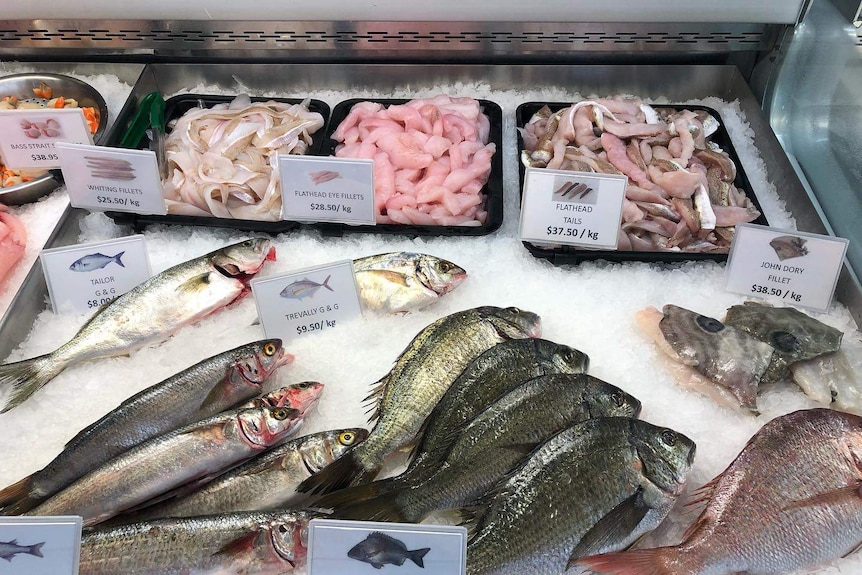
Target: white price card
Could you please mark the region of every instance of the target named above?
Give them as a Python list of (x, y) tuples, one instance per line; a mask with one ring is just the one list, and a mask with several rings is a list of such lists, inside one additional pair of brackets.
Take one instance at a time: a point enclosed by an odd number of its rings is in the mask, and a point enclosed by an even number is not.
[(75, 207), (96, 211), (117, 211), (164, 215), (166, 211), (155, 153), (148, 150), (135, 150), (72, 144), (57, 144), (57, 150), (71, 205)]
[(319, 519), (312, 519), (309, 524), (307, 555), (308, 575), (336, 575), (366, 573), (374, 573), (385, 567), (399, 567), (398, 571), (431, 575), (463, 575), (466, 571), (466, 561), (467, 531), (465, 527), (455, 526)]
[(14, 169), (41, 168), (47, 169), (60, 167), (60, 159), (55, 147), (57, 143), (64, 142), (84, 144), (92, 144), (93, 140), (82, 110), (77, 107), (67, 109), (36, 109), (0, 111), (0, 151), (7, 167)]
[(82, 518), (78, 516), (0, 517), (0, 558), (5, 559), (0, 570), (5, 575), (78, 575), (79, 567), (82, 527)]
[(849, 242), (847, 239), (767, 227), (754, 224), (737, 225), (725, 273), (727, 291), (753, 296), (777, 299), (793, 305), (824, 311), (830, 306)]
[(152, 275), (144, 238), (141, 234), (117, 239), (43, 250), (40, 257), (53, 309), (57, 313), (91, 313), (149, 279)]
[(520, 234), (522, 240), (537, 244), (558, 244), (600, 249), (616, 249), (623, 202), (627, 180), (624, 176), (542, 169), (526, 168), (521, 207)]
[(251, 286), (260, 319), (267, 337), (285, 340), (305, 335), (329, 331), (354, 318), (362, 316), (357, 287), (351, 259), (339, 262), (297, 270), (276, 276), (252, 280)]
[(282, 194), (282, 219), (291, 221), (334, 222), (352, 225), (375, 225), (373, 160), (350, 159), (288, 155), (278, 155)]

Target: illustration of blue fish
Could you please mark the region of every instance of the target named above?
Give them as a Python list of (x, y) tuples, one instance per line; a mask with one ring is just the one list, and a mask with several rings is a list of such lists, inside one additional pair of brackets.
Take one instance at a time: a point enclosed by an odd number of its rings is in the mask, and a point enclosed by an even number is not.
[(37, 557), (44, 557), (40, 551), (45, 542), (37, 543), (33, 545), (26, 545), (22, 546), (17, 543), (17, 539), (12, 539), (11, 541), (5, 542), (0, 541), (0, 558), (4, 559), (10, 562), (18, 554), (28, 554)]
[(125, 252), (124, 251), (113, 256), (109, 256), (99, 253), (92, 254), (84, 256), (72, 263), (69, 267), (70, 271), (81, 272), (87, 272), (102, 269), (112, 262), (116, 263), (121, 267), (125, 267), (121, 259)]
[(316, 292), (322, 287), (334, 292), (334, 290), (328, 285), (331, 275), (328, 275), (322, 284), (313, 281), (306, 278), (294, 282), (285, 287), (280, 293), (281, 297), (300, 300), (306, 297), (313, 297)]

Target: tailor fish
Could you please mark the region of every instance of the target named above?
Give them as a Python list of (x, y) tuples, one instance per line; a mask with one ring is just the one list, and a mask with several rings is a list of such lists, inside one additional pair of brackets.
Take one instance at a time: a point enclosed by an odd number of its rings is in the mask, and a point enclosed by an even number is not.
[(399, 357), (390, 372), (378, 382), (368, 399), (377, 404), (371, 418), (376, 423), (368, 438), (353, 450), (301, 484), (299, 490), (324, 493), (348, 486), (367, 482), (377, 474), (385, 457), (413, 440), (427, 417), (460, 373), (479, 355), (496, 344), (506, 340), (536, 337), (540, 336), (540, 318), (535, 314), (515, 308), (484, 306), (450, 314), (430, 324), (415, 337)]
[(407, 252), (394, 252), (365, 257), (353, 260), (354, 272), (363, 308), (383, 313), (404, 313), (421, 309), (436, 302), (443, 296), (455, 289), (467, 278), (467, 271), (451, 262), (431, 255)]
[(113, 256), (109, 256), (99, 253), (91, 254), (81, 257), (70, 265), (69, 270), (77, 272), (86, 272), (93, 271), (104, 268), (111, 263), (115, 263), (121, 267), (125, 267), (121, 259), (125, 252), (123, 251)]
[(152, 439), (139, 445), (90, 472), (27, 513), (27, 515), (79, 515), (83, 517), (83, 526), (88, 527), (110, 518), (120, 512), (146, 502), (177, 488), (221, 472), (284, 440), (300, 426), (304, 414), (296, 409), (281, 407), (264, 407), (256, 409), (244, 409), (227, 412)]
[(248, 281), (261, 270), (266, 260), (276, 258), (269, 239), (250, 239), (215, 251), (172, 267), (149, 279), (96, 312), (70, 341), (51, 353), (22, 361), (0, 365), (0, 388), (11, 388), (11, 394), (0, 414), (16, 407), (69, 366), (86, 360), (127, 354), (149, 344), (163, 341), (183, 326), (191, 324), (245, 296), (248, 292)]
[(665, 518), (683, 490), (695, 453), (694, 442), (672, 430), (630, 418), (596, 418), (568, 428), (541, 445), (475, 507), (462, 510), (470, 531), (474, 533), (467, 546), (467, 575), (499, 575), (517, 573), (536, 575), (558, 575), (584, 556), (623, 549), (654, 528)]
[(862, 499), (858, 496), (862, 474), (862, 417), (827, 409), (800, 410), (772, 420), (759, 430), (724, 472), (700, 489), (698, 498), (689, 504), (707, 501), (706, 507), (677, 546), (602, 555), (583, 559), (577, 564), (596, 573), (623, 575), (669, 575), (679, 573), (690, 575), (727, 575), (739, 573), (775, 574), (805, 571), (856, 551), (862, 539)]
[(405, 561), (409, 559), (419, 567), (424, 568), (423, 558), (432, 549), (427, 547), (413, 550), (408, 550), (406, 545), (400, 540), (381, 532), (375, 531), (370, 534), (363, 540), (348, 550), (347, 556), (352, 559), (367, 563), (376, 569), (380, 569), (387, 564), (398, 566), (403, 565)]
[(22, 514), (102, 464), (147, 440), (220, 413), (261, 392), (263, 385), (279, 366), (290, 364), (295, 357), (283, 351), (281, 339), (268, 339), (246, 344), (206, 359), (131, 397), (100, 419), (83, 430), (67, 443), (62, 452), (41, 470), (0, 491), (0, 503), (3, 514)]
[(216, 575), (251, 573), (257, 575), (282, 575), (302, 566), (306, 563), (308, 523), (312, 515), (304, 511), (282, 511), (275, 512), (246, 512), (188, 518), (165, 519), (85, 532), (82, 536), (79, 575)]
[(0, 558), (4, 559), (10, 563), (17, 554), (25, 554), (40, 558), (43, 557), (41, 550), (45, 543), (46, 542), (41, 542), (30, 545), (19, 545), (17, 539), (13, 539), (7, 542), (0, 541)]

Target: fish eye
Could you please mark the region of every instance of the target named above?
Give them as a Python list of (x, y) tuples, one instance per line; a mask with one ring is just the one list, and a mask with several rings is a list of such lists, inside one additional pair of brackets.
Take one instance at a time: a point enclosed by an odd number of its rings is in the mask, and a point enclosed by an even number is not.
[(353, 432), (342, 432), (339, 436), (339, 442), (344, 445), (349, 446), (353, 444), (355, 440), (356, 436)]
[(622, 407), (624, 402), (623, 403), (623, 398), (622, 394), (618, 392), (615, 392), (611, 394), (611, 398), (614, 403), (617, 407)]
[(726, 327), (721, 322), (713, 318), (701, 315), (696, 317), (696, 323), (705, 331), (709, 333), (716, 333), (721, 331)]
[(270, 356), (274, 355), (276, 352), (276, 345), (273, 343), (266, 343), (263, 349), (265, 355)]
[(783, 331), (779, 331), (772, 334), (771, 335), (772, 346), (781, 351), (787, 353), (791, 353), (796, 352), (799, 348), (799, 343), (797, 338), (793, 334)]
[(661, 432), (661, 441), (668, 446), (675, 446), (677, 438), (677, 434), (671, 430), (666, 429)]
[(444, 261), (440, 263), (440, 267), (441, 271), (445, 273), (450, 271), (451, 270), (453, 266), (448, 262)]
[(273, 408), (271, 412), (273, 417), (277, 420), (281, 421), (287, 419), (289, 415), (289, 411), (285, 408), (281, 407)]
[(288, 530), (286, 526), (282, 524), (281, 523), (278, 527), (278, 531), (283, 534), (288, 532)]
[(242, 244), (243, 247), (250, 247), (253, 245), (253, 241), (251, 240), (245, 240)]
[(520, 315), (522, 312), (519, 308), (515, 307), (511, 307), (507, 308), (507, 311), (516, 315)]
[(303, 390), (308, 389), (309, 385), (308, 382), (301, 382), (303, 383), (296, 384), (296, 387), (301, 390)]

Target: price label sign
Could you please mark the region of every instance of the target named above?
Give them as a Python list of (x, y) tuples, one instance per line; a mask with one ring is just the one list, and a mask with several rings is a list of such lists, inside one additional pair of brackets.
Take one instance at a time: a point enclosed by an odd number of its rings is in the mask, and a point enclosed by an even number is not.
[(48, 516), (44, 517), (0, 517), (0, 558), (5, 559), (2, 571), (5, 575), (78, 575), (79, 568), (82, 526), (82, 518), (78, 516)]
[(736, 293), (781, 300), (789, 304), (821, 311), (827, 310), (831, 303), (849, 242), (847, 239), (767, 227), (754, 224), (742, 224), (737, 226), (726, 269), (726, 290)]
[(57, 313), (91, 313), (129, 291), (152, 276), (149, 260), (143, 235), (136, 235), (118, 239), (43, 250), (40, 257), (53, 309)]
[(465, 527), (455, 526), (319, 519), (312, 519), (309, 524), (307, 568), (309, 575), (331, 575), (354, 574), (390, 566), (397, 566), (411, 573), (426, 573), (438, 575), (462, 575), (466, 572), (467, 532)]
[(373, 161), (365, 160), (287, 155), (278, 155), (281, 180), (282, 200), (282, 219), (294, 221), (334, 222), (352, 225), (375, 225)]
[(61, 142), (92, 144), (93, 140), (82, 110), (78, 107), (68, 109), (44, 109), (10, 110), (0, 111), (0, 151), (7, 167), (14, 169), (40, 168), (45, 169), (60, 167), (60, 159), (55, 146)]
[(305, 268), (276, 276), (253, 280), (251, 286), (260, 319), (267, 337), (287, 340), (301, 336), (329, 331), (354, 318), (361, 316), (360, 302), (351, 259), (326, 265)]
[(155, 153), (148, 150), (132, 150), (121, 148), (111, 148), (72, 144), (57, 144), (57, 150), (71, 205), (93, 211), (119, 211), (146, 214), (165, 214), (166, 210)]
[(526, 168), (521, 208), (520, 229), (520, 239), (536, 244), (558, 244), (600, 249), (616, 249), (623, 202), (627, 180), (625, 176)]

